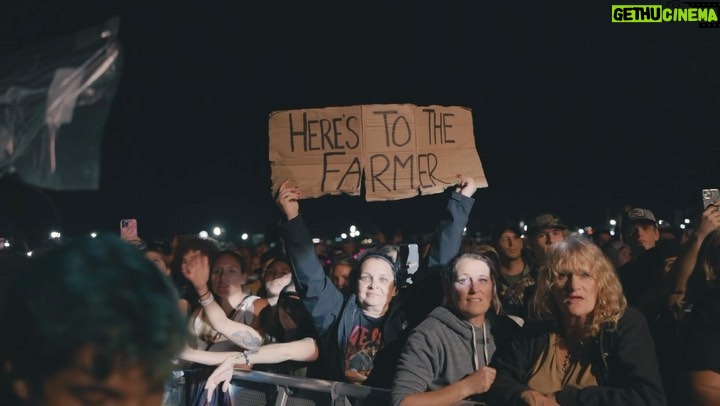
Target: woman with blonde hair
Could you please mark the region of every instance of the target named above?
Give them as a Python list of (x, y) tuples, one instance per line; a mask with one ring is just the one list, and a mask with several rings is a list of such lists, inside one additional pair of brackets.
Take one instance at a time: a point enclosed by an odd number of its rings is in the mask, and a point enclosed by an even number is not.
[(636, 310), (628, 307), (621, 285), (613, 266), (598, 247), (591, 241), (574, 237), (556, 243), (549, 254), (547, 268), (540, 271), (533, 305), (539, 320), (524, 325), (526, 336), (498, 352), (494, 363), (497, 370), (497, 376), (491, 392), (499, 404), (549, 405), (600, 404), (645, 405), (665, 405), (666, 401), (650, 331), (644, 316)]

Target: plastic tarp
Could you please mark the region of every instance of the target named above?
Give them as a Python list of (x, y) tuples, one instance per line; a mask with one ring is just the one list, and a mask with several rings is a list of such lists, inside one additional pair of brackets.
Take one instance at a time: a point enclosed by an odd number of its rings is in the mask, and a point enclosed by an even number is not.
[(119, 18), (113, 18), (99, 25), (65, 36), (57, 38), (47, 43), (0, 58), (0, 176), (16, 172), (24, 182), (53, 190), (95, 190), (99, 188), (100, 172), (101, 142), (119, 78), (121, 65), (121, 50), (118, 38)]

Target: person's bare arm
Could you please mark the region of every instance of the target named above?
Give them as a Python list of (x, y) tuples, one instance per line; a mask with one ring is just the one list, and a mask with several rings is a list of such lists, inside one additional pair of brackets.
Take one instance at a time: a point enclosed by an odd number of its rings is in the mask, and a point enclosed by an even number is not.
[(708, 370), (690, 372), (690, 381), (691, 391), (695, 404), (702, 406), (713, 406), (720, 405), (720, 373)]
[[(262, 343), (262, 337), (258, 331), (252, 326), (229, 319), (219, 304), (212, 299), (212, 294), (209, 290), (207, 283), (210, 272), (209, 259), (198, 251), (191, 254), (188, 261), (185, 276), (193, 285), (197, 291), (201, 299), (202, 309), (205, 316), (212, 327), (238, 346), (247, 349), (253, 349), (259, 347)], [(259, 299), (254, 303), (255, 311), (259, 313), (267, 304), (267, 300), (263, 299)], [(258, 316), (253, 319), (258, 320)], [(258, 321), (255, 325), (259, 325)]]
[(252, 327), (246, 324), (228, 319), (221, 307), (215, 301), (203, 307), (203, 310), (208, 320), (213, 328), (222, 334), (235, 344), (246, 349), (254, 349), (262, 346), (262, 337), (259, 332)]
[(668, 274), (669, 292), (668, 305), (671, 306), (681, 301), (684, 297), (685, 292), (687, 288), (687, 282), (696, 265), (697, 256), (701, 245), (706, 236), (714, 230), (720, 227), (720, 211), (718, 211), (716, 205), (720, 205), (720, 201), (716, 201), (713, 205), (708, 206), (703, 212), (698, 226), (689, 238), (681, 247), (677, 258), (670, 270)]
[(209, 403), (211, 399), (213, 390), (218, 386), (222, 384), (222, 388), (223, 392), (227, 392), (232, 377), (233, 371), (239, 365), (249, 369), (254, 364), (275, 364), (289, 360), (305, 362), (315, 361), (318, 357), (319, 353), (316, 340), (312, 338), (307, 337), (302, 339), (286, 343), (279, 343), (269, 344), (253, 350), (249, 350), (241, 353), (232, 353), (221, 362), (212, 374), (208, 377), (207, 382), (205, 387), (208, 391), (207, 398)]

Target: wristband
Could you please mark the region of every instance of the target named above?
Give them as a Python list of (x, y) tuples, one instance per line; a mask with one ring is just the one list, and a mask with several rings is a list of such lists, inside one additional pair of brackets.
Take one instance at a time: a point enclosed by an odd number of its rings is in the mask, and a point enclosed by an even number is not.
[(246, 365), (250, 365), (250, 363), (249, 358), (247, 354), (247, 350), (246, 350), (242, 352), (243, 358), (244, 356), (245, 363)]
[(206, 299), (201, 299), (199, 300), (199, 304), (203, 307), (205, 307), (214, 301), (214, 298), (212, 294)]

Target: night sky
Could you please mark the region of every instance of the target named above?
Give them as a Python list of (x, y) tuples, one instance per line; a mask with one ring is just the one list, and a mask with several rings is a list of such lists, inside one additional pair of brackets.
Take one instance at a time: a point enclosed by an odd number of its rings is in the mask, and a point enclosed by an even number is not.
[[(477, 147), (490, 187), (478, 191), (470, 226), (473, 231), (488, 231), (495, 225), (524, 218), (543, 210), (557, 213), (570, 225), (600, 225), (627, 203), (652, 208), (658, 216), (674, 221), (685, 215), (696, 215), (701, 203), (700, 188), (720, 185), (720, 29), (700, 29), (696, 23), (612, 24), (607, 20), (611, 3), (564, 8), (549, 2), (533, 2), (530, 7), (501, 2), (422, 6), (419, 2), (409, 8), (359, 2), (353, 7), (333, 3), (325, 9), (302, 2), (218, 5), (207, 2), (191, 6), (157, 6), (149, 2), (80, 2), (14, 1), (0, 7), (0, 58), (33, 44), (119, 16), (123, 55), (122, 76), (103, 135), (101, 185), (98, 191), (63, 192), (40, 190), (8, 176), (0, 178), (0, 232), (16, 235), (44, 235), (55, 226), (72, 235), (98, 229), (116, 232), (120, 218), (137, 217), (141, 236), (149, 239), (166, 238), (177, 232), (196, 232), (222, 223), (233, 236), (244, 231), (272, 234), (279, 215), (271, 197), (267, 134), (269, 113), (277, 110), (377, 103), (462, 106), (472, 109)], [(361, 197), (329, 196), (300, 203), (313, 232), (335, 234), (351, 221), (366, 229), (375, 224), (413, 231), (430, 231), (446, 196), (435, 195), (390, 202), (366, 203)]]

